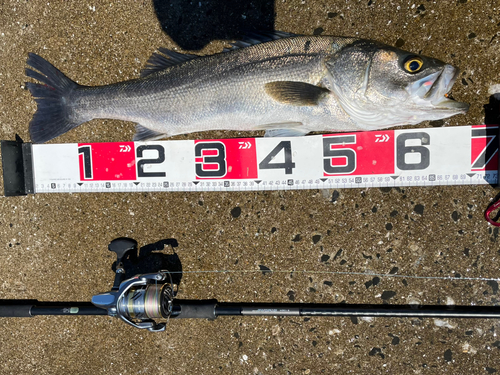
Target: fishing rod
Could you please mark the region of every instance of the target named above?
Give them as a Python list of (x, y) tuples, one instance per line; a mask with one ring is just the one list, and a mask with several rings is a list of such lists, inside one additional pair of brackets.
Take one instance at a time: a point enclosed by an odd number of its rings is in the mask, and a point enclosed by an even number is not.
[(171, 272), (164, 270), (153, 273), (141, 274), (125, 280), (125, 270), (123, 261), (126, 257), (137, 253), (137, 241), (127, 238), (119, 238), (112, 241), (107, 248), (117, 255), (115, 279), (113, 286), (109, 292), (94, 295), (90, 302), (40, 302), (32, 300), (0, 300), (0, 317), (32, 317), (40, 315), (106, 315), (118, 318), (136, 328), (157, 332), (165, 330), (168, 320), (186, 318), (212, 320), (220, 316), (316, 316), (329, 317), (338, 316), (361, 317), (399, 317), (428, 318), (500, 318), (500, 306), (456, 306), (424, 305), (407, 305), (333, 304), (283, 303), (225, 303), (214, 300), (189, 300), (177, 299), (178, 284), (174, 282)]

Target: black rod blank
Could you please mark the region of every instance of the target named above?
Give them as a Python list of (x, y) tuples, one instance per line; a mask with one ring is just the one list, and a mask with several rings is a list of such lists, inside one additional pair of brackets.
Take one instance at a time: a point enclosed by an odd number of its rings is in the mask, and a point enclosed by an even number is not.
[(50, 307), (46, 306), (33, 306), (31, 310), (31, 316), (42, 315), (74, 315), (78, 316), (99, 315), (108, 315), (107, 310), (100, 308), (95, 306), (90, 303), (88, 304), (81, 303), (77, 305), (62, 305)]
[(357, 304), (327, 304), (253, 303), (218, 303), (214, 300), (198, 300), (194, 301), (184, 300), (174, 300), (174, 306), (172, 318), (187, 318), (214, 319), (219, 316), (321, 316), (325, 317), (342, 316), (373, 317), (403, 317), (426, 318), (469, 318), (496, 319), (500, 318), (500, 307), (494, 306), (481, 306), (415, 305), (391, 305), (387, 304), (379, 305)]
[(271, 316), (344, 316), (369, 317), (404, 317), (427, 318), (480, 318), (484, 319), (491, 318), (500, 318), (500, 307), (492, 306), (454, 306), (432, 305), (423, 306), (415, 305), (373, 305), (355, 304), (351, 305), (345, 304), (321, 305), (301, 304), (220, 304), (216, 308), (216, 315)]
[(98, 308), (89, 302), (44, 302), (44, 303), (32, 300), (0, 300), (0, 317), (30, 317), (38, 315), (75, 315), (79, 316), (88, 315), (107, 315), (107, 310)]

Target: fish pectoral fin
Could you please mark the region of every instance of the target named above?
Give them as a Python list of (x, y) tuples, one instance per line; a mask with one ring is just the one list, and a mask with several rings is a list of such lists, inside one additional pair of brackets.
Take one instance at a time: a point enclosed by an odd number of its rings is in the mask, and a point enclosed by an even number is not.
[(303, 122), (283, 122), (281, 123), (272, 123), (260, 125), (253, 128), (252, 130), (265, 130), (265, 133), (264, 137), (288, 137), (301, 136), (305, 135), (311, 131), (305, 128)]
[(151, 130), (137, 123), (136, 128), (136, 132), (133, 138), (133, 141), (140, 141), (155, 140), (163, 138), (169, 135)]
[(280, 103), (301, 106), (311, 106), (318, 105), (321, 100), (330, 92), (328, 89), (310, 84), (309, 83), (289, 81), (275, 81), (265, 84), (265, 90), (267, 94)]
[(200, 57), (198, 55), (184, 54), (169, 50), (165, 48), (160, 48), (157, 50), (161, 53), (153, 53), (146, 63), (145, 67), (141, 70), (140, 77), (145, 77), (153, 73), (163, 70), (167, 68), (195, 58)]
[(264, 137), (290, 137), (303, 136), (310, 132), (308, 131), (310, 130), (298, 129), (270, 129), (265, 131)]

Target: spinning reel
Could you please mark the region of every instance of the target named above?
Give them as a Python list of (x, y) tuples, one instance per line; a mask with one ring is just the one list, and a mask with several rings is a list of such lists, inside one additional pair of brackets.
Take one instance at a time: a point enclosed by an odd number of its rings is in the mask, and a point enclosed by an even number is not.
[(158, 323), (157, 320), (168, 320), (173, 311), (173, 301), (176, 294), (177, 287), (172, 280), (171, 274), (166, 270), (148, 274), (138, 275), (124, 281), (125, 271), (123, 267), (123, 260), (129, 251), (137, 252), (137, 241), (126, 238), (114, 239), (107, 248), (116, 253), (117, 257), (115, 278), (113, 287), (110, 292), (100, 294), (93, 296), (91, 301), (95, 306), (107, 310), (109, 316), (117, 317), (135, 328), (144, 329), (154, 332), (164, 331), (166, 326), (165, 322)]

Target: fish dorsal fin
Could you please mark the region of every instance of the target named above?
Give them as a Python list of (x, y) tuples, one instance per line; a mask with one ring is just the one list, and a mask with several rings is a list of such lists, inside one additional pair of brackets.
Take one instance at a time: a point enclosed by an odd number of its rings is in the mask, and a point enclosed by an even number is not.
[(271, 31), (267, 32), (263, 31), (264, 32), (246, 32), (241, 38), (236, 41), (230, 43), (232, 47), (228, 48), (224, 48), (223, 52), (228, 52), (242, 48), (279, 39), (293, 37), (299, 35), (291, 33), (279, 31)]
[(137, 123), (136, 128), (136, 132), (133, 138), (133, 141), (140, 141), (155, 140), (163, 138), (167, 136), (167, 134), (151, 130)]
[[(145, 67), (141, 71), (141, 77), (145, 77), (153, 73), (160, 71), (177, 64), (199, 57), (198, 55), (180, 53), (161, 47), (157, 50), (161, 53), (153, 53), (146, 63)], [(223, 52), (227, 52), (246, 47), (279, 39), (297, 36), (297, 34), (279, 31), (274, 31), (270, 32), (248, 32), (241, 38), (237, 41), (230, 43), (232, 47), (223, 49)]]
[(275, 82), (270, 82), (265, 85), (265, 90), (267, 94), (280, 103), (301, 106), (311, 106), (318, 105), (321, 100), (330, 92), (328, 89), (302, 82), (284, 81), (273, 81)]
[(146, 64), (141, 73), (141, 77), (144, 77), (156, 72), (163, 70), (171, 66), (199, 57), (200, 56), (189, 54), (184, 54), (169, 50), (165, 48), (160, 48), (157, 50), (161, 53), (153, 53), (146, 63)]

